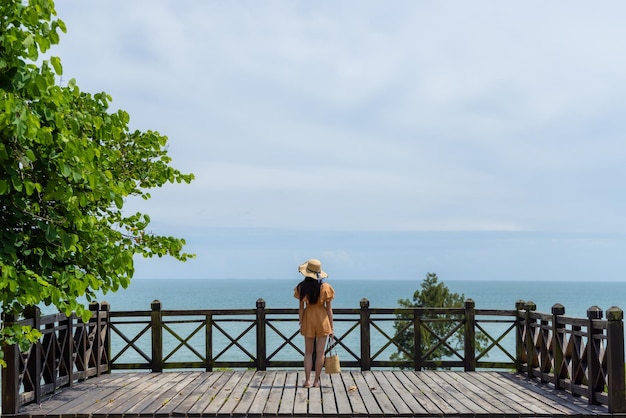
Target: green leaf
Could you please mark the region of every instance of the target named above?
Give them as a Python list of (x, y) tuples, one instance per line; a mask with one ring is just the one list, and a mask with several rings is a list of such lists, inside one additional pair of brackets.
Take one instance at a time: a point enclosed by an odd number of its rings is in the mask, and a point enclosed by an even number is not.
[(25, 48), (29, 48), (33, 46), (35, 42), (35, 39), (33, 35), (31, 34), (30, 34), (23, 40), (23, 44)]
[(65, 177), (69, 177), (72, 171), (70, 166), (68, 164), (64, 163), (63, 163), (61, 167), (61, 174)]
[(61, 62), (59, 58), (55, 56), (52, 56), (50, 60), (55, 72), (58, 76), (61, 76), (63, 72)]
[(33, 182), (26, 180), (24, 183), (25, 190), (27, 195), (32, 195), (35, 189), (35, 185)]
[(36, 159), (34, 152), (30, 149), (27, 149), (25, 152), (26, 157), (31, 161), (29, 162), (34, 162)]
[(46, 240), (51, 242), (55, 240), (57, 237), (57, 232), (55, 228), (51, 224), (47, 223), (44, 227), (45, 236)]
[(23, 183), (22, 183), (20, 178), (18, 177), (12, 177), (11, 180), (13, 187), (14, 190), (20, 192), (23, 190)]
[(72, 240), (70, 236), (71, 235), (69, 235), (63, 231), (59, 231), (59, 236), (60, 236), (64, 251), (65, 250), (70, 250), (72, 246)]

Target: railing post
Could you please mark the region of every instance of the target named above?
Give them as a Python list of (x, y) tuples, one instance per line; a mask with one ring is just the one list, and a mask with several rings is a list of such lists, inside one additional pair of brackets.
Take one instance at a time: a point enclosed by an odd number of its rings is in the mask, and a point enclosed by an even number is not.
[(552, 341), (554, 361), (554, 367), (553, 371), (555, 380), (554, 384), (556, 389), (564, 389), (561, 383), (561, 379), (567, 375), (567, 371), (564, 367), (564, 353), (563, 349), (564, 339), (564, 330), (565, 326), (559, 318), (565, 314), (565, 307), (561, 304), (558, 303), (552, 306)]
[[(91, 352), (92, 353), (91, 358), (93, 359), (93, 364), (88, 365), (95, 367), (96, 371), (96, 376), (100, 375), (101, 352), (102, 346), (102, 342), (100, 332), (100, 324), (101, 320), (100, 313), (100, 306), (98, 302), (92, 302), (88, 305), (92, 315), (89, 322), (90, 325), (89, 330), (89, 334), (92, 334), (94, 339), (92, 343)], [(92, 360), (88, 359), (90, 363)]]
[[(76, 368), (79, 373), (77, 378), (82, 380), (86, 379), (86, 375), (88, 366), (87, 351), (87, 345), (88, 337), (87, 339), (88, 329), (87, 324), (85, 324), (82, 318), (76, 317), (76, 323), (73, 329), (74, 335), (73, 334), (74, 354), (74, 360), (72, 366)], [(75, 316), (74, 312), (71, 316)]]
[(151, 304), (151, 325), (152, 347), (152, 357), (151, 366), (152, 372), (163, 372), (163, 343), (161, 302), (158, 300), (154, 300)]
[(414, 351), (413, 355), (414, 361), (414, 371), (421, 371), (423, 366), (422, 345), (422, 325), (421, 316), (422, 308), (418, 307), (413, 309), (413, 319), (414, 341)]
[(624, 345), (624, 334), (623, 311), (616, 306), (612, 306), (606, 312), (606, 317), (608, 322), (607, 331), (607, 353), (608, 357), (607, 361), (608, 377), (608, 408), (610, 413), (619, 413), (626, 412), (625, 364), (624, 359), (625, 352)]
[(75, 360), (74, 351), (74, 324), (75, 314), (73, 312), (65, 318), (61, 327), (64, 331), (60, 332), (60, 336), (63, 346), (63, 363), (66, 367), (62, 370), (59, 370), (60, 375), (68, 377), (68, 387), (72, 387), (74, 383), (74, 358)]
[(256, 346), (257, 358), (257, 370), (265, 371), (267, 366), (266, 353), (266, 322), (265, 301), (260, 297), (256, 302), (256, 312), (257, 334)]
[[(4, 354), (4, 359), (7, 364), (5, 368), (1, 370), (2, 398), (2, 416), (5, 416), (17, 414), (19, 409), (19, 398), (20, 352), (19, 347), (16, 343), (11, 345), (3, 345), (2, 349)], [(3, 318), (4, 326), (8, 328), (16, 323), (16, 317), (11, 314), (3, 314)]]
[(599, 362), (599, 352), (601, 344), (600, 340), (595, 336), (603, 332), (601, 329), (596, 329), (594, 325), (594, 320), (598, 320), (602, 318), (603, 314), (602, 310), (597, 306), (592, 306), (587, 311), (588, 324), (587, 325), (587, 361), (588, 383), (588, 404), (597, 404), (596, 397), (596, 392), (604, 390), (599, 385), (599, 378), (601, 370)]
[(471, 299), (467, 299), (465, 302), (465, 312), (464, 349), (464, 367), (465, 371), (475, 371), (476, 367), (476, 356), (475, 351), (476, 347), (475, 334), (475, 302)]
[(525, 319), (526, 323), (525, 344), (526, 355), (527, 373), (528, 378), (532, 378), (534, 374), (534, 367), (538, 366), (538, 363), (535, 351), (535, 335), (536, 331), (533, 325), (536, 323), (536, 319), (531, 319), (531, 315), (536, 309), (536, 304), (529, 300), (525, 305)]
[(206, 350), (205, 357), (206, 358), (205, 371), (209, 372), (213, 370), (214, 361), (213, 360), (213, 342), (212, 333), (213, 327), (212, 314), (207, 312), (205, 319), (206, 326), (205, 339), (205, 346)]
[[(24, 382), (23, 382), (26, 391), (32, 390), (35, 396), (34, 403), (41, 403), (41, 375), (42, 365), (41, 340), (31, 345), (30, 354), (27, 365), (29, 375), (31, 376), (31, 382), (35, 387), (30, 387)], [(41, 320), (40, 322), (41, 313), (39, 308), (35, 306), (28, 306), (24, 311), (24, 319), (33, 319), (33, 329), (41, 331)]]
[[(47, 385), (51, 384), (53, 388), (58, 388), (58, 380), (60, 372), (60, 358), (61, 354), (59, 348), (59, 336), (57, 336), (58, 326), (62, 323), (55, 321), (47, 323), (45, 326), (45, 332), (41, 329), (43, 336), (41, 340), (42, 347), (41, 354), (41, 384)], [(57, 318), (61, 319), (58, 315)]]
[(369, 299), (363, 298), (360, 302), (360, 325), (361, 347), (361, 371), (371, 370), (370, 345), (370, 318)]
[(110, 305), (107, 301), (103, 301), (100, 305), (101, 317), (103, 316), (105, 319), (104, 324), (101, 326), (105, 327), (104, 332), (101, 328), (100, 332), (103, 337), (103, 341), (102, 345), (103, 355), (102, 357), (106, 363), (104, 364), (106, 373), (111, 373), (111, 366), (110, 362), (111, 356), (111, 342), (110, 309)]
[(552, 370), (553, 366), (549, 351), (550, 345), (550, 330), (551, 332), (550, 320), (543, 317), (539, 319), (539, 326), (537, 335), (537, 339), (539, 343), (539, 354), (538, 358), (539, 362), (539, 374), (540, 380), (543, 384), (548, 381), (548, 377)]
[(521, 300), (517, 300), (515, 304), (516, 314), (516, 371), (521, 374), (522, 370), (522, 366), (525, 358), (528, 358), (524, 354), (524, 330), (523, 326), (524, 320), (524, 316), (522, 316), (522, 312), (525, 306), (525, 301)]

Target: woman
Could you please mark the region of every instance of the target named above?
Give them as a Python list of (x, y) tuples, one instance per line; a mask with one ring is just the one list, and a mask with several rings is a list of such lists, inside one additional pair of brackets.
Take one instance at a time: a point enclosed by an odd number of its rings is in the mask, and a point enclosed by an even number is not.
[(313, 367), (313, 353), (314, 347), (316, 353), (314, 387), (319, 387), (322, 367), (324, 363), (324, 353), (327, 337), (333, 334), (333, 316), (331, 302), (334, 297), (334, 290), (330, 284), (321, 281), (328, 276), (322, 269), (320, 260), (311, 259), (299, 266), (299, 272), (304, 275), (304, 279), (300, 282), (294, 290), (294, 297), (299, 299), (299, 311), (300, 333), (305, 337), (305, 349), (304, 362), (305, 376), (304, 387), (311, 387), (310, 380), (310, 374)]

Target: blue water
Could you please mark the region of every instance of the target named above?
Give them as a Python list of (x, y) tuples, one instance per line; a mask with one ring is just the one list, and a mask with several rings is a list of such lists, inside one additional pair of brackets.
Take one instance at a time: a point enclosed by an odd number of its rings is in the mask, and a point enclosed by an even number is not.
[[(152, 300), (160, 300), (164, 309), (200, 309), (255, 308), (257, 299), (264, 299), (268, 308), (284, 308), (297, 307), (297, 300), (293, 298), (293, 289), (297, 284), (298, 280), (258, 280), (252, 279), (230, 280), (209, 280), (174, 279), (170, 280), (134, 280), (128, 288), (102, 296), (99, 300), (107, 300), (111, 305), (111, 310), (149, 310)], [(458, 281), (443, 281), (450, 291), (475, 300), (477, 309), (514, 309), (517, 300), (534, 301), (539, 312), (549, 312), (554, 304), (559, 303), (565, 306), (567, 316), (585, 317), (587, 309), (592, 306), (598, 306), (604, 311), (613, 305), (626, 309), (626, 282), (556, 282)], [(371, 307), (382, 308), (396, 308), (400, 298), (412, 299), (413, 293), (421, 288), (421, 281), (395, 280), (367, 280), (363, 281), (347, 280), (328, 280), (337, 293), (332, 307), (343, 308), (358, 308), (361, 298), (368, 298)]]

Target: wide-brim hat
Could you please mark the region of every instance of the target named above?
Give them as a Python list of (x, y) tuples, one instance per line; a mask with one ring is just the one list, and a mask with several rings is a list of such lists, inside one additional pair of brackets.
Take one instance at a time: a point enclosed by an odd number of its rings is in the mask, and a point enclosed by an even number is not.
[(327, 273), (322, 270), (321, 263), (318, 259), (311, 259), (304, 263), (299, 266), (299, 272), (306, 277), (310, 277), (319, 280), (328, 277)]

